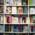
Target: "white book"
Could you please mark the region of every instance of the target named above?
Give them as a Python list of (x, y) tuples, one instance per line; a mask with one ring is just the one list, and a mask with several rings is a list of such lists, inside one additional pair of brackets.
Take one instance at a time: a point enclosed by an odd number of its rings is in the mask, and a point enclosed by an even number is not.
[(14, 4), (13, 1), (14, 0), (4, 0), (6, 1), (6, 5), (10, 5), (10, 6)]
[(16, 24), (18, 23), (18, 18), (16, 17), (12, 17), (12, 25), (13, 23)]
[(30, 18), (28, 16), (26, 19), (26, 24), (30, 24)]
[(12, 14), (17, 14), (17, 8), (16, 7), (12, 7)]
[(22, 5), (22, 0), (16, 0), (17, 5), (20, 6)]
[(28, 26), (24, 26), (23, 31), (24, 32), (28, 32)]
[(4, 16), (4, 24), (7, 24), (6, 21), (7, 23), (6, 19), (7, 21), (6, 16)]
[(35, 14), (35, 8), (30, 8), (30, 14)]

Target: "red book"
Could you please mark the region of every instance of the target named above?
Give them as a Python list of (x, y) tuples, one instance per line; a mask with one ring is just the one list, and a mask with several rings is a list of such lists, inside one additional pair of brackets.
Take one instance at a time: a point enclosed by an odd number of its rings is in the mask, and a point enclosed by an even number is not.
[(12, 16), (7, 16), (7, 23), (12, 23)]

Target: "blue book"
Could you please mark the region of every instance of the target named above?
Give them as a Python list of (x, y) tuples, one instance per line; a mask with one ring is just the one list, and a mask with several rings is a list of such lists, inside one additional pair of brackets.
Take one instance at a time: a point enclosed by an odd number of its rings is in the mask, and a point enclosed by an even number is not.
[(13, 32), (18, 32), (18, 27), (19, 26), (15, 25), (13, 27)]

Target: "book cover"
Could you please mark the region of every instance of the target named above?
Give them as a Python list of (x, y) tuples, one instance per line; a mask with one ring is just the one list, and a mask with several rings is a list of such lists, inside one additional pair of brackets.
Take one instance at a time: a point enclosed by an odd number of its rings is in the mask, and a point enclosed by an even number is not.
[(18, 14), (21, 15), (23, 14), (23, 8), (22, 7), (18, 7)]
[(12, 14), (17, 14), (17, 8), (16, 7), (12, 7)]
[(6, 12), (7, 14), (11, 14), (12, 12), (12, 7), (6, 7)]
[(26, 5), (26, 0), (22, 0), (22, 5)]
[(18, 17), (18, 23), (21, 24), (22, 24), (22, 17)]
[(4, 21), (4, 16), (2, 15), (0, 15), (0, 24), (3, 24), (4, 23), (3, 19)]
[(14, 5), (14, 4), (13, 0), (5, 0), (5, 4), (10, 6)]
[(17, 24), (18, 22), (18, 17), (16, 17), (12, 16), (12, 24)]
[(5, 15), (4, 18), (4, 24), (7, 24), (7, 19)]
[(23, 28), (23, 32), (28, 32), (28, 26), (24, 26)]
[(0, 25), (0, 32), (5, 32), (5, 25)]
[(35, 8), (30, 8), (30, 14), (35, 14)]
[(29, 0), (29, 5), (32, 5), (32, 0)]
[(28, 14), (28, 7), (23, 7), (23, 13)]
[(10, 25), (5, 25), (5, 32), (10, 32)]
[(13, 28), (13, 32), (19, 32), (18, 29), (18, 25), (14, 25)]
[(35, 23), (35, 16), (32, 16), (32, 23)]
[(21, 6), (22, 4), (22, 0), (16, 0), (16, 2), (17, 6)]
[(6, 17), (7, 19), (7, 23), (12, 23), (12, 15), (11, 17), (10, 15)]

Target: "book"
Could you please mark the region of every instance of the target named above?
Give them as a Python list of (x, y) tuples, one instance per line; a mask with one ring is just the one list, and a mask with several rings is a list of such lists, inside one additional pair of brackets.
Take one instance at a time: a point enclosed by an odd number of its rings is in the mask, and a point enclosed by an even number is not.
[(23, 7), (23, 13), (28, 14), (28, 7)]
[(5, 32), (10, 32), (10, 25), (5, 25)]
[(7, 14), (11, 14), (12, 12), (12, 7), (6, 7), (6, 12)]
[(19, 6), (18, 9), (18, 14), (21, 15), (23, 14), (23, 8)]
[(13, 25), (10, 25), (11, 32), (13, 32)]
[(7, 23), (12, 23), (12, 16), (8, 16), (6, 17), (7, 19)]
[(28, 32), (28, 26), (24, 26), (23, 28), (23, 32)]
[(18, 25), (18, 30), (19, 32), (23, 32), (23, 25)]
[(22, 0), (16, 0), (16, 4), (17, 6), (21, 6), (22, 4)]
[(0, 24), (3, 24), (4, 23), (3, 19), (4, 21), (4, 16), (2, 15), (0, 15)]
[(26, 17), (26, 24), (30, 24), (30, 18), (28, 17)]
[(35, 0), (29, 0), (29, 5), (31, 5), (35, 6)]
[(35, 7), (35, 0), (32, 0), (32, 5), (34, 5)]
[(14, 6), (13, 0), (5, 0), (6, 5), (12, 6), (13, 4)]
[(17, 14), (17, 8), (16, 7), (12, 7), (12, 14)]
[(0, 0), (0, 5), (3, 5), (4, 4), (4, 0)]
[(3, 6), (0, 6), (0, 13), (3, 13), (3, 9), (4, 10)]
[(30, 16), (30, 23), (34, 22), (33, 21), (32, 16)]
[(0, 33), (0, 35), (3, 35), (3, 33)]
[(22, 17), (18, 17), (18, 23), (21, 24), (22, 24)]
[(32, 23), (35, 23), (35, 16), (32, 16)]
[(0, 32), (5, 32), (5, 25), (0, 25)]
[(33, 32), (35, 32), (35, 26), (33, 26)]
[(4, 18), (4, 24), (7, 24), (7, 19), (5, 15)]
[(18, 25), (14, 25), (13, 28), (13, 32), (19, 32), (18, 29)]
[(26, 17), (22, 17), (22, 22), (23, 24), (26, 23)]
[(12, 16), (12, 24), (17, 24), (18, 22), (18, 17), (16, 17)]
[(22, 0), (22, 5), (26, 5), (26, 0)]
[(1, 19), (1, 24), (4, 23), (4, 16), (2, 14)]
[(32, 5), (32, 0), (29, 0), (29, 5)]
[(35, 8), (30, 8), (30, 14), (35, 14)]

